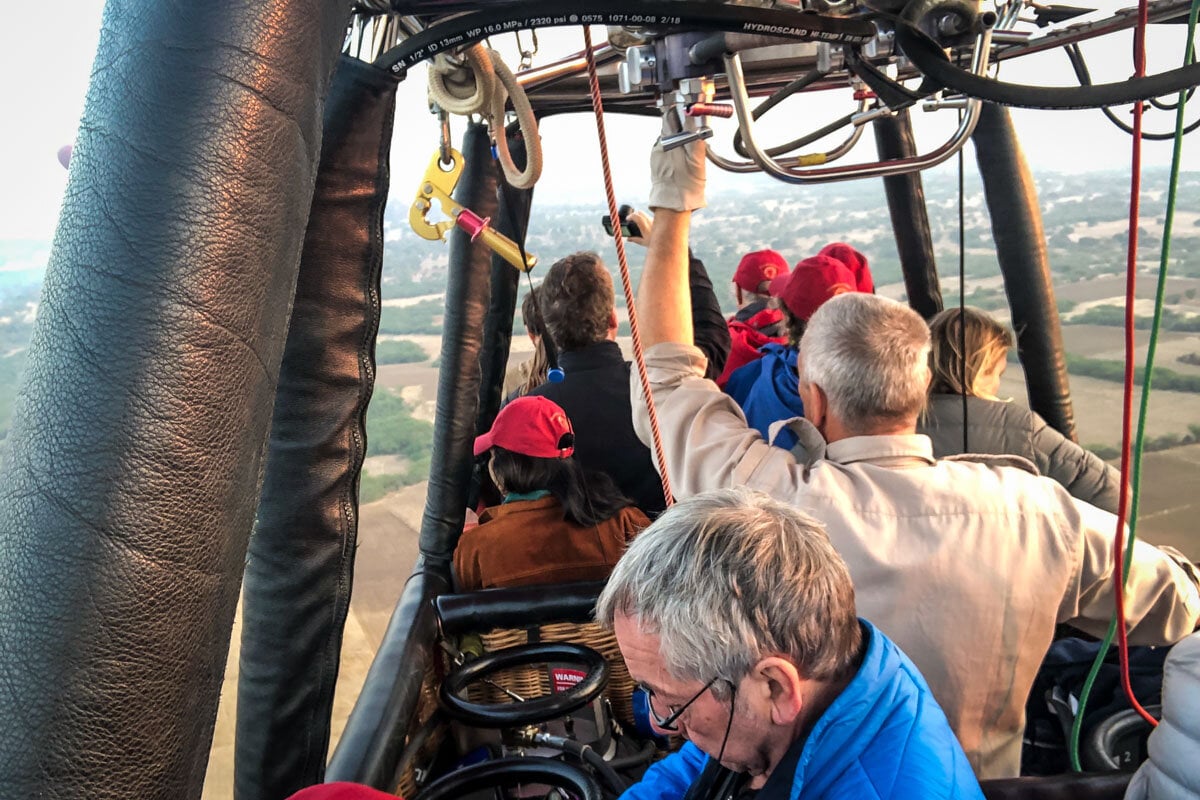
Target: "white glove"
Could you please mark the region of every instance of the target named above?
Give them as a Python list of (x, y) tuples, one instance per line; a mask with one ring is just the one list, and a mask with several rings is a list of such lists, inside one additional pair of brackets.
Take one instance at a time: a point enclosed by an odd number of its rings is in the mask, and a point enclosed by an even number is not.
[[(705, 141), (697, 140), (667, 151), (662, 150), (661, 136), (652, 149), (650, 161), (651, 165), (652, 185), (649, 198), (649, 207), (667, 209), (683, 212), (705, 207), (706, 158)], [(675, 109), (669, 106), (665, 111), (663, 119), (662, 136), (669, 136), (680, 132), (680, 123)], [(687, 117), (686, 127), (690, 130), (698, 126), (697, 118)]]
[(627, 221), (635, 223), (642, 234), (636, 237), (632, 236), (628, 237), (628, 241), (635, 243), (644, 247), (648, 246), (653, 224), (653, 217), (640, 210), (636, 210), (627, 215)]

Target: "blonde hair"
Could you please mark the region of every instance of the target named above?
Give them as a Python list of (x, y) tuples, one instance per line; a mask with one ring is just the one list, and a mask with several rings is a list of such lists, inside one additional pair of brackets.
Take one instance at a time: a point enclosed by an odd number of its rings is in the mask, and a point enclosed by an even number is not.
[(519, 365), (519, 371), (524, 379), (517, 392), (518, 396), (524, 396), (547, 381), (549, 362), (542, 339), (543, 334), (537, 339), (531, 359)]
[(546, 382), (550, 365), (543, 341), (545, 329), (538, 302), (536, 286), (526, 294), (521, 306), (522, 321), (527, 332), (534, 340), (534, 352), (530, 360), (521, 364), (519, 368), (523, 381), (517, 389), (518, 396), (523, 396)]
[(930, 393), (947, 393), (974, 396), (977, 382), (980, 376), (1000, 359), (1007, 358), (1007, 351), (1016, 344), (1012, 332), (992, 316), (977, 308), (965, 307), (961, 314), (958, 308), (946, 309), (934, 316), (930, 323), (931, 340), (930, 363), (932, 377)]

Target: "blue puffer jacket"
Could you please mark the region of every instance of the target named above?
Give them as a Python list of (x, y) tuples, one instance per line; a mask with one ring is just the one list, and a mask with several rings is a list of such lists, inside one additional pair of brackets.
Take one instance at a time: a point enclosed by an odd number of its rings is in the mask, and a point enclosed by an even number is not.
[[(818, 721), (807, 739), (794, 745), (758, 796), (759, 800), (914, 800), (982, 800), (983, 796), (976, 779), (944, 715), (914, 664), (888, 639), (868, 622), (862, 621), (869, 644), (858, 674)], [(650, 767), (642, 781), (625, 792), (620, 800), (679, 800), (702, 771), (708, 757), (689, 742), (681, 750)], [(793, 769), (788, 793), (786, 776), (778, 770)], [(781, 784), (785, 793), (773, 790)]]
[[(803, 405), (798, 392), (797, 350), (786, 345), (771, 343), (761, 347), (762, 357), (734, 371), (725, 385), (724, 391), (734, 399), (742, 409), (750, 426), (758, 430), (765, 440), (769, 440), (769, 426), (776, 421), (803, 415)], [(797, 444), (797, 436), (786, 428), (779, 432), (773, 444), (790, 451)]]

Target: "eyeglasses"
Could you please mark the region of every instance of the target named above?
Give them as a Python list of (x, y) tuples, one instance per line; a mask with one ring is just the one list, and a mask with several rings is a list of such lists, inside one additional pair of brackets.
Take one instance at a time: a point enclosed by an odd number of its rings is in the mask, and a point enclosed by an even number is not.
[[(720, 679), (715, 677), (707, 683), (694, 695), (684, 703), (678, 707), (667, 705), (670, 712), (667, 717), (660, 717), (654, 707), (654, 690), (644, 684), (639, 683), (638, 687), (646, 694), (649, 713), (653, 719), (655, 726), (664, 731), (671, 733), (678, 733), (678, 728), (675, 724), (684, 712)], [(730, 711), (721, 745), (716, 760), (717, 764), (722, 762), (732, 727), (733, 717), (736, 712), (736, 694), (737, 684), (730, 682)]]
[(649, 712), (656, 727), (670, 733), (678, 733), (678, 728), (676, 723), (689, 706), (695, 702), (718, 681), (718, 677), (714, 677), (689, 699), (681, 705), (677, 706), (668, 705), (669, 714), (665, 717), (661, 717), (655, 709), (654, 702), (655, 695), (654, 690), (644, 684), (639, 684), (639, 688), (646, 694)]
[(737, 685), (731, 683), (730, 692), (730, 712), (722, 742), (716, 761), (721, 764), (730, 734), (734, 715), (736, 712), (736, 693)]

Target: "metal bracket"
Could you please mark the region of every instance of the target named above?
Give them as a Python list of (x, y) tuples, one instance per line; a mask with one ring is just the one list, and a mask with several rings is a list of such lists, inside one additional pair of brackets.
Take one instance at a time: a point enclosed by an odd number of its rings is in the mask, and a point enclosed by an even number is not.
[[(861, 164), (800, 170), (786, 167), (775, 160), (760, 147), (755, 138), (754, 123), (739, 54), (734, 53), (725, 55), (724, 60), (731, 99), (736, 110), (742, 139), (754, 162), (766, 173), (788, 183), (819, 183), (903, 174), (929, 168), (944, 161), (960, 150), (969, 138), (978, 121), (982, 106), (981, 101), (971, 99), (955, 133), (942, 146), (926, 154), (910, 158)], [(986, 74), (990, 45), (990, 29), (985, 29), (976, 39), (972, 56), (972, 71), (977, 75)]]
[(625, 58), (618, 66), (618, 86), (621, 93), (628, 94), (635, 92), (647, 84), (654, 82), (654, 74), (656, 63), (655, 48), (651, 45), (627, 48)]

